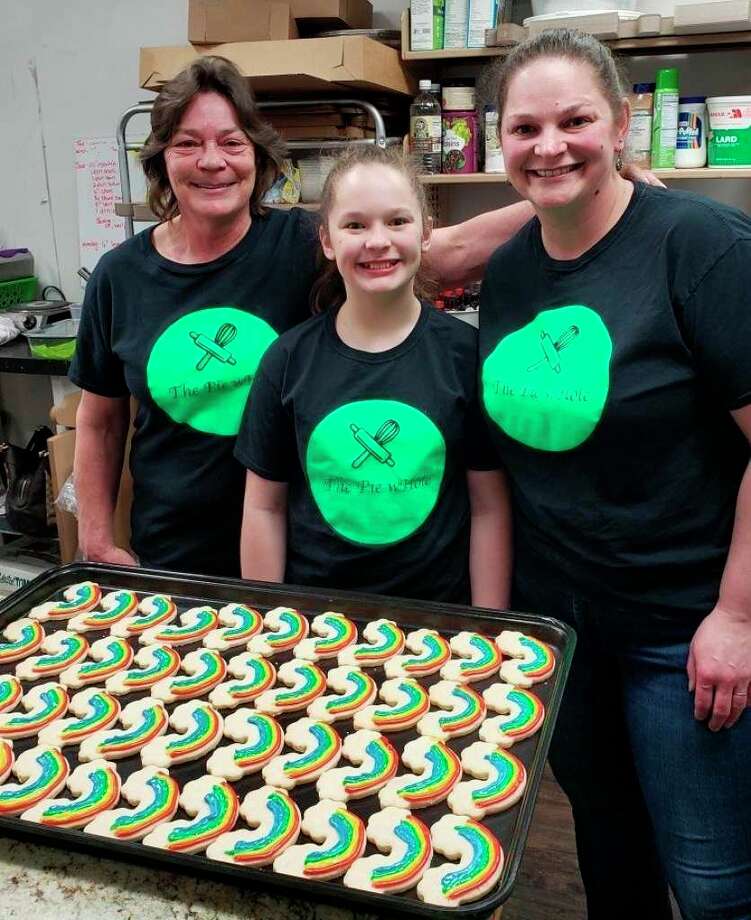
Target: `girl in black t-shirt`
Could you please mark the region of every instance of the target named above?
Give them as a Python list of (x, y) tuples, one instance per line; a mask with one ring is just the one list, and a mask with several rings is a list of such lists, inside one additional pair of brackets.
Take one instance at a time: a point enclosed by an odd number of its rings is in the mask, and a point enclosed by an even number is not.
[(476, 334), (473, 328), (420, 302), (415, 292), (422, 254), (430, 247), (431, 227), (420, 184), (399, 158), (374, 146), (351, 152), (334, 166), (322, 194), (320, 239), (329, 267), (314, 295), (319, 314), (279, 338), (266, 352), (255, 378), (237, 440), (235, 455), (248, 468), (241, 550), (243, 576), (250, 578), (365, 591), (502, 608), (508, 603), (510, 527), (506, 486), (488, 447), (476, 400)]

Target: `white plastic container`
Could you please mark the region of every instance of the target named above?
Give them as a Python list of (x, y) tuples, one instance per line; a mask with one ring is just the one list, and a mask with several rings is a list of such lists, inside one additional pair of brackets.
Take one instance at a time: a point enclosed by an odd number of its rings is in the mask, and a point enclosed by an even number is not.
[(701, 168), (706, 165), (707, 157), (707, 147), (706, 130), (707, 126), (705, 97), (681, 97), (679, 103), (675, 163), (675, 168)]
[(301, 158), (298, 163), (301, 187), (301, 201), (305, 203), (315, 203), (320, 201), (323, 186), (329, 172), (336, 161), (335, 157), (318, 156), (310, 158)]
[(553, 13), (589, 11), (618, 10), (634, 11), (637, 7), (637, 0), (531, 0), (532, 12), (534, 16), (545, 15)]
[(484, 130), (485, 148), (484, 173), (505, 173), (505, 165), (502, 151), (498, 135), (498, 112), (494, 106), (486, 106), (484, 114)]
[(708, 97), (706, 101), (709, 121), (708, 152), (709, 167), (717, 168), (739, 168), (751, 166), (751, 96)]

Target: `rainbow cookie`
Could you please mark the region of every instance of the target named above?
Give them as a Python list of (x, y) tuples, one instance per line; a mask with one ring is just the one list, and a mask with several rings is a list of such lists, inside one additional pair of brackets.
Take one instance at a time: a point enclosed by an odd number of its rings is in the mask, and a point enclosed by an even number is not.
[(235, 781), (246, 775), (259, 771), (280, 752), (284, 744), (284, 734), (282, 728), (273, 717), (246, 708), (235, 711), (225, 718), (224, 735), (240, 743), (220, 747), (214, 750), (207, 762), (207, 772), (212, 775)]
[(524, 792), (527, 780), (526, 770), (521, 761), (512, 754), (486, 742), (478, 741), (463, 750), (461, 756), (462, 766), (465, 772), (476, 778), (458, 783), (448, 796), (448, 804), (454, 814), (479, 818), (508, 809), (520, 799)]
[(132, 669), (120, 671), (107, 678), (105, 685), (108, 691), (116, 695), (126, 695), (148, 689), (160, 681), (171, 676), (179, 669), (181, 662), (180, 654), (171, 647), (155, 645), (139, 649), (133, 660), (138, 667)]
[(342, 756), (356, 767), (340, 767), (329, 770), (322, 774), (317, 781), (316, 786), (319, 798), (344, 802), (373, 794), (385, 785), (396, 773), (399, 763), (399, 756), (387, 738), (376, 732), (361, 729), (345, 737), (342, 747)]
[(443, 801), (461, 778), (462, 772), (459, 756), (442, 741), (431, 738), (420, 737), (405, 744), (401, 757), (404, 764), (415, 772), (394, 777), (377, 793), (382, 807), (393, 806), (410, 809), (422, 808)]
[(157, 594), (143, 598), (138, 605), (138, 613), (123, 618), (112, 625), (110, 631), (111, 635), (126, 638), (133, 636), (138, 636), (147, 630), (161, 626), (173, 620), (177, 614), (177, 607), (170, 597), (166, 595)]
[(15, 708), (20, 701), (23, 695), (23, 687), (20, 681), (16, 677), (9, 674), (0, 676), (0, 713), (9, 711)]
[(88, 658), (92, 660), (74, 665), (61, 672), (59, 680), (62, 684), (71, 688), (76, 688), (90, 684), (101, 683), (114, 674), (129, 667), (133, 659), (133, 650), (126, 640), (119, 638), (108, 636), (94, 642), (89, 649)]
[(479, 693), (470, 686), (451, 681), (443, 680), (429, 687), (430, 702), (448, 712), (429, 712), (416, 725), (419, 734), (443, 740), (468, 734), (480, 726), (486, 714), (486, 705)]
[(307, 636), (309, 629), (308, 620), (295, 609), (286, 607), (277, 607), (267, 612), (262, 620), (269, 631), (252, 636), (247, 645), (247, 650), (255, 654), (266, 656), (272, 656), (291, 649)]
[(235, 825), (239, 810), (239, 800), (232, 786), (224, 780), (209, 776), (203, 776), (186, 784), (179, 799), (180, 805), (187, 814), (191, 816), (190, 820), (180, 820), (163, 823), (143, 838), (143, 844), (177, 853), (195, 853), (205, 850), (214, 840), (230, 831)]
[(250, 703), (268, 688), (273, 686), (276, 680), (276, 670), (273, 664), (265, 658), (246, 652), (232, 658), (226, 669), (238, 679), (218, 684), (209, 694), (209, 700), (217, 709), (229, 709), (245, 703)]
[(283, 789), (291, 789), (297, 785), (312, 782), (324, 772), (337, 764), (341, 755), (341, 738), (330, 725), (307, 718), (303, 718), (289, 725), (285, 733), (285, 743), (299, 753), (289, 753), (276, 757), (263, 767), (262, 773), (264, 781), (268, 785)]
[(496, 676), (501, 666), (502, 658), (500, 650), (494, 641), (485, 636), (475, 632), (464, 631), (459, 633), (450, 639), (451, 651), (460, 657), (447, 662), (440, 670), (441, 678), (462, 683), (469, 683)]
[(122, 786), (121, 795), (133, 808), (124, 807), (108, 810), (99, 814), (82, 829), (87, 833), (122, 840), (132, 841), (141, 839), (158, 825), (173, 818), (177, 810), (179, 802), (179, 785), (166, 769), (154, 767), (148, 767), (131, 774)]
[(35, 681), (56, 676), (86, 656), (89, 648), (88, 641), (82, 636), (60, 630), (45, 637), (42, 643), (41, 648), (44, 654), (27, 658), (16, 663), (16, 676), (23, 680)]
[(67, 785), (74, 798), (48, 798), (25, 811), (20, 816), (22, 820), (43, 824), (48, 827), (69, 829), (81, 827), (89, 822), (98, 814), (115, 806), (120, 799), (120, 777), (114, 765), (103, 760), (97, 760), (90, 763), (80, 764), (70, 775), (67, 780)]
[(419, 678), (435, 673), (451, 658), (451, 650), (448, 641), (435, 630), (429, 629), (420, 629), (407, 634), (404, 645), (414, 654), (409, 655), (405, 654), (395, 656), (384, 663), (384, 670), (387, 677), (410, 677)]
[(120, 713), (120, 704), (114, 696), (98, 688), (85, 688), (70, 699), (69, 712), (74, 714), (73, 718), (60, 718), (42, 728), (38, 734), (38, 743), (59, 747), (81, 743), (86, 738), (98, 731), (107, 729), (116, 721)]
[(163, 624), (146, 630), (139, 634), (139, 643), (143, 645), (162, 644), (173, 646), (180, 646), (195, 643), (203, 639), (214, 630), (218, 622), (218, 613), (214, 608), (207, 606), (201, 606), (188, 609), (178, 616), (178, 623)]
[(327, 658), (336, 657), (341, 650), (357, 642), (357, 629), (353, 622), (343, 615), (335, 612), (329, 611), (315, 617), (311, 624), (311, 631), (321, 638), (305, 638), (295, 646), (293, 652), (295, 658), (315, 661)]
[(170, 720), (163, 702), (146, 697), (132, 702), (124, 707), (120, 715), (120, 723), (124, 728), (98, 732), (85, 739), (81, 744), (78, 756), (80, 761), (92, 761), (100, 758), (112, 761), (134, 756), (148, 743), (166, 731)]
[(367, 624), (362, 633), (367, 642), (349, 646), (340, 652), (337, 659), (339, 665), (348, 665), (360, 668), (377, 667), (382, 666), (384, 662), (398, 654), (403, 650), (405, 642), (404, 632), (393, 621), (386, 619), (378, 619)]
[(65, 600), (56, 602), (47, 602), (34, 607), (28, 614), (31, 619), (40, 621), (68, 619), (73, 616), (95, 608), (101, 600), (101, 591), (97, 583), (86, 581), (67, 587), (62, 594)]
[(3, 637), (9, 641), (0, 643), (0, 665), (19, 661), (39, 649), (45, 637), (45, 632), (40, 622), (27, 618), (22, 618), (11, 623), (3, 630)]
[(219, 653), (210, 649), (199, 648), (187, 654), (182, 660), (181, 667), (188, 676), (171, 676), (156, 682), (151, 689), (151, 695), (155, 698), (170, 702), (193, 699), (203, 696), (220, 683), (226, 675), (227, 667), (226, 663)]
[(380, 696), (389, 706), (378, 704), (368, 706), (355, 713), (353, 722), (355, 729), (365, 728), (381, 732), (392, 732), (401, 731), (414, 726), (429, 709), (429, 695), (418, 682), (410, 678), (394, 678), (383, 682), (380, 691)]
[(477, 900), (497, 885), (503, 869), (504, 855), (500, 843), (485, 826), (469, 818), (445, 815), (431, 827), (431, 837), (434, 849), (451, 860), (459, 860), (428, 869), (417, 886), (418, 898), (427, 903), (450, 907)]
[(176, 707), (170, 718), (170, 725), (178, 731), (174, 734), (168, 734), (151, 741), (141, 749), (141, 759), (144, 766), (152, 765), (166, 767), (198, 759), (213, 750), (220, 742), (223, 729), (223, 717), (208, 703), (196, 700), (191, 700)]
[(360, 817), (350, 812), (340, 803), (323, 800), (308, 808), (304, 814), (300, 829), (316, 843), (292, 846), (275, 858), (273, 866), (274, 871), (306, 879), (323, 880), (335, 878), (344, 874), (354, 861), (362, 856), (367, 843), (365, 825)]
[(110, 629), (113, 624), (135, 613), (138, 606), (138, 598), (134, 592), (126, 590), (118, 590), (109, 593), (102, 597), (99, 606), (99, 610), (91, 610), (77, 615), (68, 622), (67, 627), (70, 631), (80, 633), (91, 631)]
[(260, 613), (255, 609), (242, 604), (229, 604), (218, 610), (218, 621), (223, 626), (209, 632), (203, 639), (204, 647), (220, 651), (224, 651), (237, 646), (245, 646), (249, 640), (261, 630), (263, 625), (263, 619)]
[(368, 838), (384, 855), (375, 855), (362, 858), (354, 862), (343, 878), (343, 883), (347, 887), (379, 893), (392, 894), (408, 890), (416, 885), (430, 864), (433, 852), (430, 833), (427, 826), (418, 818), (405, 809), (390, 807), (375, 813), (368, 820), (366, 833)]
[(485, 720), (478, 733), (482, 740), (504, 748), (511, 747), (516, 741), (520, 741), (536, 733), (544, 722), (545, 710), (542, 701), (530, 691), (502, 683), (495, 683), (482, 692), (488, 708), (501, 714)]
[(0, 784), (4, 783), (7, 778), (10, 774), (14, 763), (14, 753), (13, 744), (11, 740), (0, 739)]
[(500, 677), (507, 683), (527, 688), (538, 682), (544, 681), (550, 677), (555, 668), (555, 655), (552, 648), (546, 643), (516, 631), (503, 630), (496, 640), (498, 647), (512, 658), (503, 662), (500, 671)]
[(36, 735), (42, 728), (65, 714), (69, 703), (69, 697), (67, 691), (57, 683), (45, 683), (33, 687), (22, 697), (21, 704), (26, 713), (8, 712), (0, 714), (0, 738), (18, 739)]
[(371, 703), (376, 696), (377, 688), (376, 682), (366, 673), (350, 666), (344, 666), (331, 669), (326, 676), (326, 682), (330, 688), (338, 691), (338, 693), (322, 696), (312, 702), (308, 708), (309, 717), (320, 721), (333, 722), (351, 718), (353, 714)]
[(297, 840), (300, 830), (301, 822), (299, 809), (287, 792), (266, 785), (247, 793), (239, 811), (250, 828), (219, 836), (208, 848), (206, 854), (209, 858), (248, 868), (254, 868), (270, 864), (276, 857)]
[(26, 750), (17, 757), (13, 766), (13, 773), (19, 782), (0, 785), (0, 818), (19, 814), (45, 799), (55, 795), (64, 785), (69, 773), (69, 765), (59, 748), (40, 745)]
[(323, 693), (326, 687), (326, 679), (324, 674), (313, 662), (293, 659), (279, 666), (278, 673), (279, 680), (287, 687), (269, 689), (258, 695), (255, 701), (255, 707), (258, 711), (273, 714), (295, 712), (306, 708), (309, 704)]

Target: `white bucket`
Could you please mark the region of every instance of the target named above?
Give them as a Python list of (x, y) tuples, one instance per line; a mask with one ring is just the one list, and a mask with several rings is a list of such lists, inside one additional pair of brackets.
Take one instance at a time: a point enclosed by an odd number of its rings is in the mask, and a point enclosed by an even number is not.
[(741, 96), (713, 97), (706, 99), (709, 125), (708, 144), (708, 166), (716, 168), (739, 168), (751, 166), (751, 96)]

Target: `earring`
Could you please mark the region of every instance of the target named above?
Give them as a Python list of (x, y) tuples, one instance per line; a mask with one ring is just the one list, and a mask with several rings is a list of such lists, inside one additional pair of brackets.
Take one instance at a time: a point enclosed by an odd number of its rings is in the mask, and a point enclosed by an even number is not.
[(615, 161), (615, 165), (616, 171), (621, 172), (624, 166), (624, 162), (622, 156), (620, 152), (618, 152)]

